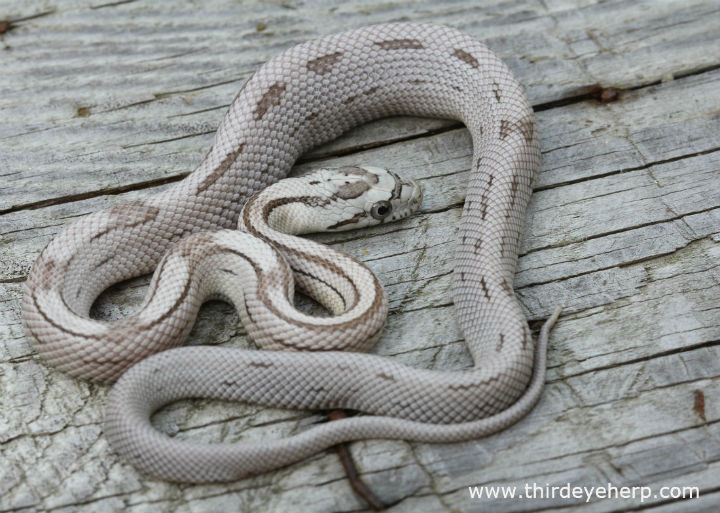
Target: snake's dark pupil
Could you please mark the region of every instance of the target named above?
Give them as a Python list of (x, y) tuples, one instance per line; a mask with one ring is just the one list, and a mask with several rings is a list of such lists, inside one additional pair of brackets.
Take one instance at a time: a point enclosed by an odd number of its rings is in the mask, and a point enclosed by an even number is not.
[(380, 216), (385, 215), (388, 211), (388, 207), (384, 206), (380, 206), (377, 211)]

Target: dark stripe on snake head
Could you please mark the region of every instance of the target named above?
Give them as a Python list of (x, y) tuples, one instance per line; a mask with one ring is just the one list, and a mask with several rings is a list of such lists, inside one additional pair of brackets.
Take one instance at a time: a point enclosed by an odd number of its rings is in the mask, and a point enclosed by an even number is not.
[[(299, 203), (304, 204), (310, 207), (314, 207), (323, 206), (329, 204), (331, 200), (317, 196), (299, 196), (297, 197), (291, 197), (277, 198), (269, 201), (263, 206), (262, 215), (262, 219), (264, 223), (268, 223), (269, 218), (273, 210), (279, 207), (295, 203)], [(247, 201), (249, 202), (246, 204), (245, 211), (249, 212), (248, 204), (254, 203), (254, 197)], [(250, 222), (249, 214), (243, 217), (248, 224)]]
[(326, 227), (327, 230), (333, 230), (351, 224), (355, 224), (359, 222), (361, 218), (367, 217), (367, 213), (364, 211), (359, 211), (351, 218), (346, 219), (339, 221), (332, 225)]
[(395, 182), (394, 188), (391, 194), (391, 199), (399, 199), (402, 191), (402, 187), (403, 183), (399, 176), (389, 170), (388, 172), (393, 178)]

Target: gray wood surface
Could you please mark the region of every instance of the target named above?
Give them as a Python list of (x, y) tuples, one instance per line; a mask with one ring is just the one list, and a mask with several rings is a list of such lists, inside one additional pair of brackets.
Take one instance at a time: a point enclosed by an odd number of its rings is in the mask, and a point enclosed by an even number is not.
[[(240, 86), (260, 63), (293, 44), (341, 29), (385, 21), (418, 20), (450, 24), (486, 41), (518, 75), (536, 108), (544, 160), (529, 211), (516, 280), (517, 292), (531, 321), (543, 320), (558, 303), (566, 308), (551, 338), (547, 387), (542, 400), (529, 416), (503, 433), (472, 442), (443, 445), (372, 441), (351, 444), (364, 480), (395, 512), (428, 511), (718, 511), (720, 505), (720, 146), (720, 7), (716, 1), (598, 1), (586, 0), (399, 2), (321, 0), (173, 2), (78, 0), (0, 1), (0, 54), (0, 484), (0, 511), (106, 512), (365, 511), (368, 506), (352, 492), (334, 451), (284, 469), (226, 485), (176, 485), (143, 476), (111, 452), (101, 430), (107, 388), (73, 380), (35, 360), (18, 313), (23, 283), (38, 252), (64, 226), (88, 212), (158, 192), (188, 174), (203, 158), (226, 108)], [(304, 156), (295, 171), (357, 162), (385, 166), (420, 181), (427, 193), (421, 212), (404, 222), (363, 231), (316, 237), (366, 261), (387, 287), (393, 311), (375, 352), (417, 366), (457, 370), (471, 364), (454, 319), (449, 290), (454, 242), (471, 156), (470, 139), (463, 127), (450, 121), (397, 118), (372, 123)], [(176, 403), (155, 416), (158, 427), (179, 437), (210, 442), (283, 436), (322, 419), (318, 414), (205, 401)], [(691, 500), (654, 497), (647, 499), (471, 499), (468, 485), (554, 486), (649, 486), (658, 495), (662, 486), (697, 486), (701, 497)], [(204, 306), (189, 343), (251, 347), (231, 307), (217, 302)], [(99, 298), (94, 315), (109, 320), (125, 315), (140, 304), (148, 279), (140, 278), (115, 287)], [(617, 88), (618, 101), (604, 105), (592, 97), (595, 86)]]

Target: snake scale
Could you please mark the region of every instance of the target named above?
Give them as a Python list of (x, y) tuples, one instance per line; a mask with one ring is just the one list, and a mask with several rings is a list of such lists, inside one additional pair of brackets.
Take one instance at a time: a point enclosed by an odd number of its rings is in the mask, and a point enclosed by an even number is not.
[[(214, 145), (200, 166), (182, 182), (157, 195), (90, 214), (64, 229), (42, 252), (27, 281), (23, 303), (24, 322), (40, 358), (74, 376), (107, 384), (121, 377), (110, 394), (105, 429), (110, 445), (140, 469), (168, 480), (199, 482), (231, 480), (291, 464), (341, 441), (380, 438), (450, 443), (490, 434), (515, 422), (533, 407), (543, 388), (548, 333), (559, 314), (559, 309), (546, 321), (536, 344), (512, 288), (522, 224), (540, 159), (532, 109), (522, 89), (507, 67), (482, 43), (454, 29), (430, 24), (390, 23), (335, 34), (294, 46), (262, 65), (237, 94), (217, 132)], [(251, 234), (230, 230), (243, 225), (246, 211), (268, 219), (270, 208), (240, 211), (251, 195), (285, 176), (301, 153), (371, 119), (395, 115), (411, 115), (457, 119), (465, 124), (473, 139), (473, 158), (457, 243), (452, 288), (456, 316), (475, 364), (471, 369), (453, 372), (412, 368), (375, 355), (340, 351), (346, 338), (354, 349), (364, 349), (376, 339), (388, 307), (376, 279), (313, 255), (310, 246), (291, 247), (285, 258), (295, 270), (294, 258), (310, 260), (304, 275), (295, 275), (300, 286), (327, 298), (324, 303), (339, 318), (306, 318), (292, 308), (292, 275), (288, 268), (271, 270), (271, 263), (283, 259), (255, 248)], [(209, 445), (174, 439), (152, 428), (149, 416), (162, 405), (192, 396), (255, 402), (278, 407), (319, 409), (348, 408), (372, 414), (325, 423), (282, 439)], [(158, 352), (183, 343), (200, 302), (213, 295), (232, 299), (252, 337), (257, 317), (270, 326), (267, 348), (308, 349), (304, 351), (247, 351), (217, 347), (185, 347)], [(141, 311), (117, 322), (91, 320), (89, 310), (96, 297), (113, 283), (157, 269)], [(231, 290), (221, 272), (206, 271), (202, 260), (246, 269), (247, 291)], [(193, 269), (202, 275), (193, 285), (186, 277)], [(338, 223), (348, 224), (357, 221), (358, 213)], [(167, 275), (163, 286), (154, 278)], [(297, 186), (287, 192), (297, 197)]]

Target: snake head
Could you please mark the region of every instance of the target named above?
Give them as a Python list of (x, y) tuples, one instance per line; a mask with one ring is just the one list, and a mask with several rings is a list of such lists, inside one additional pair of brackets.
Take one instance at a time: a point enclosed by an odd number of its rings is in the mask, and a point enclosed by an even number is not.
[(414, 181), (402, 178), (387, 169), (369, 166), (321, 169), (300, 177), (284, 179), (270, 186), (251, 199), (245, 207), (260, 214), (243, 216), (247, 219), (262, 218), (271, 229), (290, 234), (342, 231), (372, 226), (405, 218), (417, 210), (422, 202), (422, 191)]
[(407, 217), (418, 209), (422, 201), (422, 191), (415, 181), (403, 179), (387, 169), (368, 166), (320, 170), (307, 177), (316, 184), (328, 200), (326, 207), (331, 216), (325, 221), (323, 231), (345, 231), (394, 221)]

